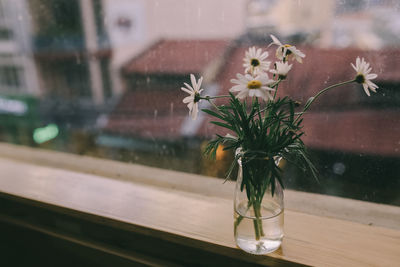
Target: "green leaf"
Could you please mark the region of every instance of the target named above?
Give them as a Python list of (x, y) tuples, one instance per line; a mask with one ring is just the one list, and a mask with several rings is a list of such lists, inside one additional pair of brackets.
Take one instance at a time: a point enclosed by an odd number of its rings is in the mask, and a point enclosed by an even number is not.
[(232, 126), (225, 123), (220, 122), (216, 121), (211, 121), (211, 123), (215, 124), (215, 125), (229, 129), (233, 131), (235, 131), (235, 130)]
[(305, 105), (304, 110), (308, 109), (308, 108), (314, 100), (315, 97), (310, 97), (307, 101)]
[(202, 109), (202, 111), (210, 115), (218, 118), (222, 120), (226, 120), (224, 119), (226, 118), (221, 115), (211, 110), (207, 109)]
[(292, 124), (294, 120), (294, 105), (293, 101), (290, 101), (289, 107), (290, 109), (290, 115), (289, 120), (290, 124)]

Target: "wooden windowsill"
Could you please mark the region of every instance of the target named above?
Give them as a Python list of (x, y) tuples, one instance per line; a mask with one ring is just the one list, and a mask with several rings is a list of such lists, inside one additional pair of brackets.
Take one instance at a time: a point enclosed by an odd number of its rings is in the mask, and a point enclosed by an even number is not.
[[(190, 247), (242, 261), (264, 265), (277, 265), (298, 264), (324, 266), (394, 266), (400, 262), (400, 230), (387, 228), (397, 228), (394, 222), (399, 221), (399, 208), (368, 203), (360, 203), (364, 215), (368, 205), (378, 213), (381, 207), (383, 216), (390, 217), (373, 224), (388, 224), (386, 228), (296, 211), (288, 204), (285, 213), (285, 236), (282, 246), (278, 251), (267, 256), (254, 256), (246, 254), (236, 248), (233, 237), (233, 210), (232, 195), (233, 183), (222, 184), (221, 180), (110, 161), (1, 144), (0, 149), (0, 168), (2, 172), (0, 180), (0, 197), (34, 205), (39, 207), (104, 225), (146, 235), (175, 244)], [(79, 235), (73, 236), (63, 235), (53, 230), (5, 215), (0, 214), (0, 220), (9, 222), (73, 240), (129, 257), (135, 255), (134, 251), (124, 253), (104, 244), (98, 244)], [(336, 203), (358, 203), (351, 200), (338, 200), (331, 198)], [(296, 193), (287, 193), (290, 202), (295, 202)], [(316, 200), (311, 193), (307, 196), (310, 201)], [(323, 195), (315, 197), (322, 199)]]

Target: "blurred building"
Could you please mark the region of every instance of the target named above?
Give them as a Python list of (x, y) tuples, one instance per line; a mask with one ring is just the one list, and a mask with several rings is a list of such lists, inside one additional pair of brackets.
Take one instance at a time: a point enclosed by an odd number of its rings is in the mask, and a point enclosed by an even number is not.
[(30, 29), (28, 18), (29, 7), (24, 0), (9, 1), (1, 0), (0, 3), (0, 93), (13, 95), (22, 94), (39, 95), (40, 91), (38, 81), (32, 50), (31, 43), (29, 39)]
[(247, 4), (247, 15), (246, 24), (248, 33), (253, 38), (257, 37), (265, 41), (269, 40), (269, 33), (278, 34), (285, 39), (294, 42), (311, 44), (314, 46), (325, 48), (344, 48), (349, 47), (358, 48), (366, 50), (376, 50), (384, 47), (398, 45), (400, 42), (400, 26), (400, 12), (398, 6), (398, 1), (391, 0), (371, 1), (343, 0), (345, 1), (326, 0), (322, 1), (316, 0), (301, 1), (293, 0), (249, 0)]
[[(228, 40), (201, 40), (159, 40), (138, 56), (132, 58), (123, 68), (125, 92), (113, 111), (107, 117), (107, 123), (95, 142), (100, 146), (105, 147), (119, 156), (124, 150), (134, 152), (133, 158), (138, 157), (135, 161), (166, 168), (176, 168), (192, 172), (201, 172), (202, 164), (200, 146), (204, 138), (197, 135), (204, 122), (205, 118), (202, 113), (194, 122), (187, 114), (187, 107), (181, 103), (185, 93), (180, 90), (183, 81), (190, 83), (189, 78), (190, 73), (204, 76), (203, 87), (206, 93), (213, 95), (218, 93), (220, 89), (218, 85), (214, 83), (222, 68), (230, 48)], [(202, 108), (207, 107), (207, 103), (203, 102)], [(174, 156), (168, 158), (168, 153)]]
[(105, 30), (102, 18), (102, 8), (101, 1), (57, 0), (35, 0), (28, 1), (31, 15), (31, 28), (32, 48), (41, 82), (40, 86), (44, 96), (54, 99), (60, 98), (64, 101), (82, 102), (91, 105), (102, 105), (112, 94), (109, 71), (109, 65), (111, 53), (111, 49), (108, 36)]
[(0, 3), (0, 122), (0, 138), (6, 141), (17, 143), (31, 144), (32, 140), (31, 136), (32, 130), (40, 124), (39, 108), (37, 98), (40, 94), (39, 80), (36, 69), (34, 57), (29, 36), (30, 30), (28, 18), (29, 10), (26, 1), (20, 0), (11, 1), (1, 0)]
[(147, 49), (152, 44), (163, 38), (166, 39), (219, 39), (234, 38), (245, 32), (246, 12), (245, 8), (247, 0), (204, 0), (200, 1), (184, 0), (103, 0), (103, 4), (105, 11), (105, 24), (110, 34), (110, 38), (114, 48), (113, 64), (122, 66), (134, 56)]
[(103, 8), (101, 0), (1, 0), (0, 5), (0, 114), (1, 123), (0, 135), (3, 140), (26, 145), (37, 145), (34, 132), (49, 124), (53, 123), (60, 131), (57, 146), (64, 147), (63, 142), (74, 143), (70, 138), (74, 136), (76, 132), (84, 132), (90, 135), (95, 128), (99, 114), (105, 112), (112, 102), (113, 96), (118, 95), (113, 88), (112, 77), (113, 73), (110, 69), (112, 50), (103, 20)]
[(213, 39), (233, 39), (245, 32), (246, 12), (245, 8), (247, 0), (204, 0), (200, 1), (184, 0), (103, 0), (104, 16), (104, 22), (113, 48), (112, 67), (115, 79), (113, 79), (115, 90), (122, 93), (125, 87), (122, 82), (123, 77), (119, 76), (123, 67), (134, 57), (145, 51), (150, 46), (162, 39), (186, 39), (190, 40)]
[[(230, 1), (226, 0), (215, 2), (211, 0), (196, 2), (175, 0), (157, 1), (126, 0), (0, 0), (0, 92), (14, 99), (14, 95), (33, 98), (29, 104), (19, 100), (8, 100), (4, 103), (9, 106), (15, 104), (27, 114), (35, 113), (39, 119), (33, 128), (53, 123), (67, 131), (95, 132), (106, 123), (106, 114), (118, 98), (122, 96), (124, 88), (121, 70), (128, 60), (137, 55), (161, 37), (181, 36), (185, 39), (235, 36), (244, 32), (245, 0)], [(12, 123), (17, 122), (21, 115), (7, 112), (7, 121)], [(32, 129), (27, 132), (27, 140), (32, 137)], [(230, 11), (225, 15), (220, 15), (226, 10)], [(189, 2), (191, 11), (187, 13)]]
[(246, 22), (247, 28), (250, 34), (262, 36), (269, 40), (269, 33), (273, 32), (274, 33), (278, 32), (284, 36), (302, 36), (306, 35), (311, 36), (316, 36), (327, 27), (329, 26), (334, 16), (335, 8), (335, 0), (326, 0), (322, 1), (316, 0), (301, 1), (289, 0), (249, 0), (247, 4), (247, 18)]

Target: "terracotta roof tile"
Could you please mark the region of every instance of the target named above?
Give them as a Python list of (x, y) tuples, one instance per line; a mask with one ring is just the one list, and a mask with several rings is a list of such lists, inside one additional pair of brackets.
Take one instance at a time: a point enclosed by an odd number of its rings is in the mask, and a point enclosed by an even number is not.
[(167, 116), (141, 116), (129, 115), (122, 117), (114, 117), (110, 118), (105, 130), (110, 133), (121, 135), (127, 135), (140, 138), (151, 139), (155, 139), (155, 138), (163, 140), (170, 139), (177, 139), (180, 135), (180, 131), (182, 123), (187, 117), (187, 113), (183, 115)]
[(154, 85), (151, 90), (131, 90), (126, 92), (109, 116), (107, 126), (103, 129), (108, 132), (123, 135), (130, 135), (145, 138), (160, 138), (165, 139), (178, 138), (180, 135), (180, 130), (183, 120), (187, 118), (188, 114), (187, 108), (181, 101), (187, 95), (176, 86), (167, 87)]
[[(400, 109), (374, 110), (366, 108), (351, 109), (352, 105), (358, 104), (361, 98), (367, 98), (361, 86), (356, 84), (352, 84), (329, 92), (325, 97), (321, 97), (304, 120), (304, 130), (307, 134), (304, 138), (305, 143), (311, 147), (323, 149), (339, 150), (360, 153), (377, 154), (389, 156), (400, 156)], [(375, 82), (379, 85), (385, 82), (391, 82), (400, 83), (400, 50), (389, 49), (381, 51), (363, 51), (354, 49), (336, 50), (328, 50), (305, 47), (299, 47), (307, 55), (303, 64), (295, 63), (287, 79), (281, 85), (279, 89), (279, 96), (288, 95), (294, 99), (305, 103), (308, 98), (316, 94), (320, 89), (334, 83), (354, 79), (355, 72), (349, 64), (354, 62), (357, 56), (363, 57), (373, 66), (373, 72), (379, 75)], [(224, 70), (220, 73), (218, 81), (221, 88), (220, 94), (227, 94), (232, 86), (230, 80), (243, 71), (242, 63), (245, 52), (248, 48), (243, 46), (235, 49), (226, 62)], [(215, 133), (224, 134), (228, 132), (210, 123), (210, 117), (204, 121), (198, 135), (208, 137), (215, 136)], [(270, 60), (274, 57), (275, 49), (268, 48)], [(349, 108), (345, 111), (338, 112), (345, 104)], [(390, 129), (385, 132), (381, 129)], [(220, 99), (219, 103), (225, 101)], [(326, 112), (327, 107), (330, 112)]]
[(208, 64), (217, 57), (223, 53), (229, 44), (229, 41), (225, 40), (163, 40), (152, 46), (139, 56), (135, 58), (124, 67), (124, 73), (128, 74), (133, 73), (152, 74), (159, 73), (178, 74), (201, 73)]
[[(357, 88), (345, 87), (329, 92), (329, 96), (322, 97), (319, 102), (304, 119), (305, 143), (312, 148), (346, 151), (356, 153), (376, 154), (388, 156), (400, 156), (400, 113), (398, 109), (374, 110), (359, 107), (340, 111), (340, 105), (356, 103), (364, 93), (360, 85), (352, 85)], [(373, 71), (379, 75), (378, 85), (383, 82), (400, 82), (400, 54), (398, 50), (371, 51), (349, 50), (324, 50), (306, 47), (300, 49), (307, 55), (303, 64), (294, 63), (293, 68), (287, 80), (283, 82), (279, 90), (281, 95), (289, 95), (296, 99), (305, 101), (323, 87), (336, 82), (352, 79), (355, 73), (350, 64), (358, 56), (364, 57), (373, 67)], [(127, 134), (143, 138), (161, 138), (177, 139), (181, 138), (180, 131), (183, 121), (189, 116), (186, 106), (181, 102), (185, 94), (179, 90), (179, 86), (165, 86), (155, 85), (149, 90), (139, 90), (135, 88), (126, 92), (114, 111), (110, 115), (106, 130), (114, 133)], [(130, 73), (144, 73), (153, 74), (164, 73), (188, 75), (190, 73), (200, 73), (212, 58), (219, 54), (223, 53), (228, 44), (224, 41), (164, 41), (149, 50), (126, 66), (126, 70)], [(244, 53), (248, 48), (243, 46), (232, 50), (223, 67), (217, 81), (221, 88), (220, 94), (226, 94), (232, 85), (230, 81), (236, 74), (243, 72), (242, 62)], [(209, 138), (217, 133), (226, 134), (224, 130), (209, 123), (211, 117), (206, 117), (196, 136), (203, 138)], [(271, 59), (274, 54), (274, 49), (269, 48)]]
[(306, 144), (311, 147), (320, 149), (377, 155), (392, 156), (400, 156), (400, 110), (359, 110), (355, 111), (311, 113), (305, 116), (304, 123), (304, 130), (306, 134), (303, 139)]
[[(367, 51), (352, 49), (332, 50), (334, 49), (319, 49), (307, 47), (300, 48), (306, 55), (302, 65), (295, 61), (287, 79), (281, 83), (279, 91), (280, 95), (288, 95), (296, 100), (305, 101), (321, 89), (332, 84), (342, 81), (350, 80), (354, 78), (355, 72), (349, 63), (354, 63), (357, 56), (363, 57), (370, 63), (373, 69), (373, 73), (377, 73), (379, 77), (375, 80), (378, 85), (384, 82), (400, 82), (400, 50), (389, 49), (381, 51)], [(222, 89), (222, 93), (227, 93), (232, 86), (230, 79), (234, 78), (237, 73), (243, 73), (242, 61), (248, 46), (235, 49), (226, 63), (225, 68), (221, 73), (218, 81)], [(329, 97), (320, 98), (317, 105), (322, 106), (335, 105), (335, 103), (346, 104), (351, 104), (359, 100), (360, 94), (364, 94), (360, 86), (355, 84), (329, 92)], [(270, 61), (274, 59), (275, 49), (268, 48)], [(351, 90), (350, 87), (359, 87), (360, 90)]]
[[(369, 154), (373, 155), (394, 156), (400, 157), (400, 110), (357, 110), (353, 111), (335, 112), (336, 111), (326, 112), (310, 113), (304, 116), (303, 130), (305, 134), (302, 139), (308, 147), (317, 149)], [(224, 135), (230, 131), (209, 123), (212, 119), (208, 118), (203, 124), (198, 135), (207, 138), (214, 138), (216, 134)]]

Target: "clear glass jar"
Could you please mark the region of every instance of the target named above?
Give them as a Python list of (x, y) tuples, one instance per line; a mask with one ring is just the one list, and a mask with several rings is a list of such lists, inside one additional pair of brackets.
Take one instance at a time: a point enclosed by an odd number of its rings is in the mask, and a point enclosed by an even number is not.
[[(237, 246), (248, 253), (260, 255), (270, 253), (276, 250), (280, 247), (284, 234), (283, 230), (284, 220), (284, 195), (283, 190), (279, 182), (275, 178), (274, 185), (268, 184), (260, 199), (260, 194), (252, 194), (248, 197), (248, 191), (253, 193), (256, 188), (244, 185), (241, 189), (243, 178), (243, 168), (241, 159), (239, 159), (239, 167), (234, 198), (234, 235)], [(263, 166), (260, 170), (253, 170), (249, 173), (256, 173), (257, 177), (252, 177), (252, 179), (258, 179), (264, 175), (263, 179), (269, 179), (269, 174), (268, 167)], [(243, 166), (246, 168), (255, 168), (261, 164), (249, 164), (249, 166)], [(266, 159), (254, 159), (261, 161)]]

